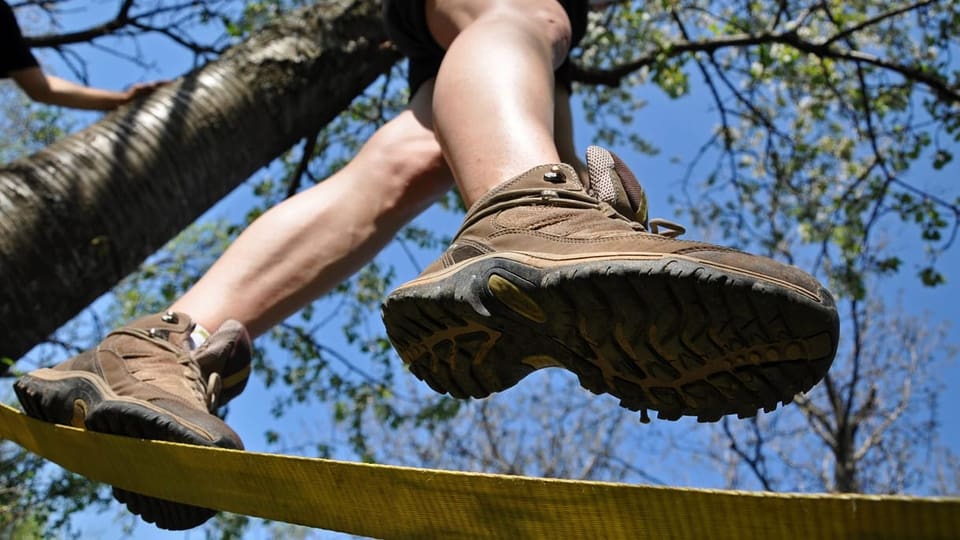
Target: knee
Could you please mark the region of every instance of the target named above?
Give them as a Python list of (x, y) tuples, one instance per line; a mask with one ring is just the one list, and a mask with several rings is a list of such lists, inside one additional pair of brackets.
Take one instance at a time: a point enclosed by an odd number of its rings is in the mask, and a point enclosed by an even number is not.
[(440, 145), (432, 132), (388, 133), (378, 146), (381, 166), (385, 173), (398, 180), (405, 183), (411, 182), (424, 177), (434, 176), (443, 170), (445, 164)]
[(451, 0), (442, 1), (435, 0), (427, 13), (428, 26), (434, 38), (445, 49), (449, 47), (458, 34), (473, 24), (485, 22), (508, 26), (514, 28), (548, 48), (552, 53), (555, 66), (559, 66), (569, 51), (572, 39), (572, 26), (566, 11), (558, 0), (487, 0), (483, 1)]
[(362, 152), (368, 173), (376, 176), (378, 184), (393, 191), (402, 197), (405, 192), (430, 192), (449, 189), (452, 181), (439, 144), (432, 131), (425, 129), (412, 129), (408, 126), (400, 126), (389, 123), (379, 130), (370, 140)]
[(554, 67), (558, 67), (563, 61), (567, 55), (571, 46), (572, 36), (572, 27), (568, 15), (559, 2), (553, 0), (545, 4), (541, 3), (533, 8), (513, 8), (520, 13), (516, 14), (528, 28), (530, 33), (543, 41), (553, 53)]
[(525, 35), (534, 39), (551, 52), (554, 68), (559, 67), (568, 54), (572, 39), (572, 28), (568, 15), (560, 3), (555, 0), (521, 2), (501, 2), (484, 15), (499, 19), (522, 31)]

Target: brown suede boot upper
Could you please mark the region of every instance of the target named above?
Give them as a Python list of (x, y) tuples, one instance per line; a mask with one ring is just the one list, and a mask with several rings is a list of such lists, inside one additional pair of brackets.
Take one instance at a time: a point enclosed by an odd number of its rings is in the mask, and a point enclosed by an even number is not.
[(612, 158), (607, 165), (608, 174), (602, 174), (603, 166), (591, 168), (591, 185), (588, 189), (582, 184), (573, 168), (565, 164), (545, 165), (534, 168), (494, 188), (470, 209), (451, 246), (411, 284), (416, 283), (458, 263), (489, 253), (523, 258), (526, 263), (538, 266), (552, 266), (598, 259), (649, 259), (667, 257), (681, 257), (759, 278), (794, 290), (815, 300), (821, 300), (821, 286), (813, 277), (799, 269), (766, 258), (707, 243), (674, 239), (675, 234), (656, 234), (647, 229), (645, 198), (631, 202), (624, 187), (629, 183)]
[(185, 344), (194, 326), (190, 318), (182, 313), (167, 312), (141, 318), (111, 332), (98, 346), (54, 367), (54, 371), (78, 371), (92, 373), (102, 378), (111, 391), (118, 396), (142, 401), (172, 414), (219, 446), (242, 448), (240, 438), (218, 418), (210, 413), (218, 402), (219, 382), (209, 385), (196, 360), (192, 357)]
[(762, 257), (702, 242), (678, 240), (683, 227), (647, 218), (646, 197), (633, 175), (620, 160), (604, 149), (592, 148), (587, 153), (588, 178), (582, 181), (571, 166), (556, 163), (536, 167), (495, 187), (472, 206), (450, 247), (416, 279), (401, 286), (386, 298), (381, 311), (388, 336), (412, 373), (439, 392), (462, 398), (480, 398), (508, 389), (534, 370), (557, 365), (575, 373), (585, 389), (618, 397), (622, 406), (639, 412), (646, 421), (648, 408), (671, 420), (687, 415), (714, 422), (727, 413), (752, 417), (758, 409), (770, 410), (812, 387), (829, 370), (838, 342), (838, 317), (832, 297), (813, 277), (797, 268)]

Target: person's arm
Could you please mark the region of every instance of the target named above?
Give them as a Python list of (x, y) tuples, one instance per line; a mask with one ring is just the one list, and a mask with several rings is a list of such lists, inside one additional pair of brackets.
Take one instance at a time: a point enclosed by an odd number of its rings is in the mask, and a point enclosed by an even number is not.
[(83, 86), (55, 76), (46, 74), (37, 66), (10, 72), (10, 76), (16, 83), (32, 100), (44, 103), (79, 109), (105, 111), (114, 109), (140, 96), (149, 94), (164, 83), (157, 82), (134, 85), (121, 92)]

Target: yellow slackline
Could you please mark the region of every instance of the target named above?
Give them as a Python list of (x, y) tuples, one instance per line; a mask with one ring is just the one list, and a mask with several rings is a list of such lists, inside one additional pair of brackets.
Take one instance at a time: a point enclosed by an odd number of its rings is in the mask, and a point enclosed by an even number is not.
[(208, 448), (109, 435), (41, 422), (0, 404), (0, 436), (88, 478), (144, 494), (225, 511), (377, 538), (662, 538), (759, 539), (954, 539), (960, 537), (960, 498), (918, 498), (895, 496), (779, 494), (645, 486), (431, 470)]

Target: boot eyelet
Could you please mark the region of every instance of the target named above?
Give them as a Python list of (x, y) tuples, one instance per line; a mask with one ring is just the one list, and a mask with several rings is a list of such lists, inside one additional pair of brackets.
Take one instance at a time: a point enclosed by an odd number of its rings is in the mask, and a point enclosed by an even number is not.
[(560, 166), (553, 166), (550, 171), (543, 175), (543, 179), (549, 182), (554, 183), (563, 183), (565, 180), (565, 176), (560, 170)]
[(148, 331), (148, 335), (153, 338), (159, 337), (158, 336), (158, 332), (156, 328), (149, 328)]
[(177, 314), (171, 311), (167, 311), (161, 316), (161, 320), (167, 323), (174, 324), (178, 323), (178, 319)]

